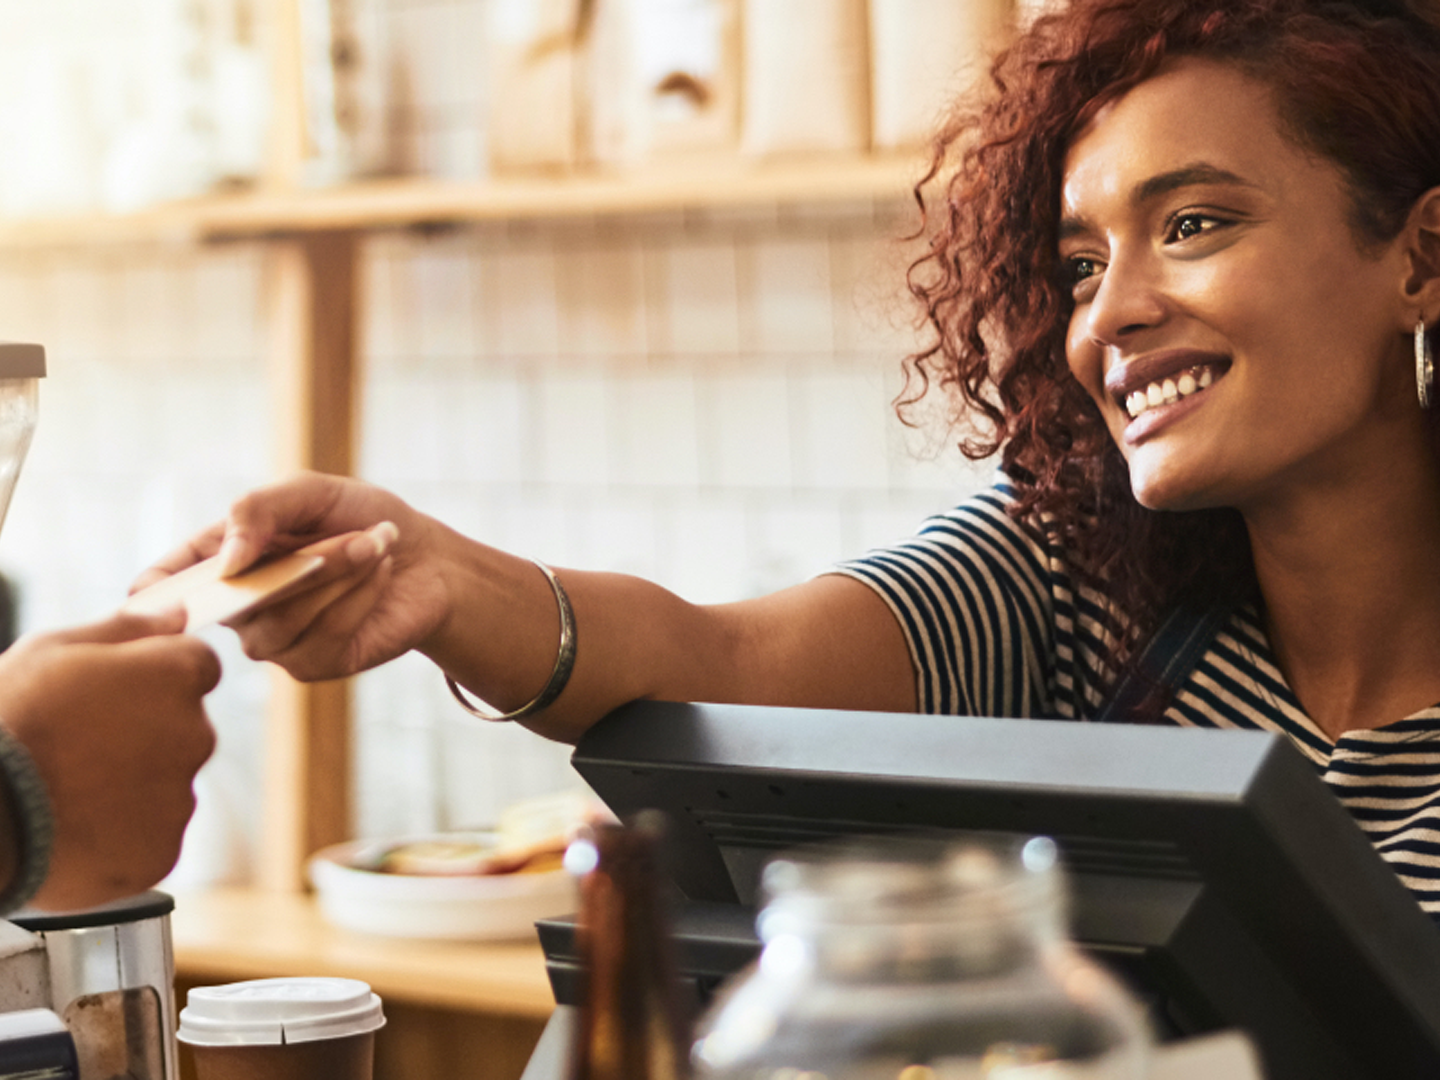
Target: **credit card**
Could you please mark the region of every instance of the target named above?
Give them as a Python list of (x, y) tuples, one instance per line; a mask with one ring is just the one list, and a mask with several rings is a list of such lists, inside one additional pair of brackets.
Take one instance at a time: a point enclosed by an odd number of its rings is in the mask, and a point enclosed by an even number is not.
[(192, 631), (248, 613), (316, 571), (325, 563), (321, 555), (292, 552), (230, 577), (221, 577), (218, 556), (200, 562), (132, 594), (121, 606), (122, 613), (155, 614), (182, 604), (187, 614), (186, 630)]

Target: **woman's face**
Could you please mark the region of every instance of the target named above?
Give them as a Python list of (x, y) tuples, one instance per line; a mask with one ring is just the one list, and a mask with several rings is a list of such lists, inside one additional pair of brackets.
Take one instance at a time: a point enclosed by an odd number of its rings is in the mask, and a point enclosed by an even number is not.
[(1066, 158), (1061, 201), (1060, 255), (1073, 284), (1074, 308), (1067, 334), (1068, 365), (1099, 407), (1129, 464), (1134, 494), (1143, 505), (1170, 510), (1229, 505), (1245, 510), (1302, 490), (1362, 476), (1425, 438), (1405, 336), (1416, 312), (1403, 301), (1408, 257), (1402, 240), (1361, 250), (1347, 220), (1350, 198), (1338, 169), (1283, 137), (1268, 88), (1230, 66), (1194, 59), (1180, 61), (1108, 105), (1075, 139)]

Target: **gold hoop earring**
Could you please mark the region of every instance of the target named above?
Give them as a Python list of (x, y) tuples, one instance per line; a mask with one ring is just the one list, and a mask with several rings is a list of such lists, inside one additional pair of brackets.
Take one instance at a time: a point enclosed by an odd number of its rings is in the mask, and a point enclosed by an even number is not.
[(1415, 365), (1418, 396), (1421, 408), (1427, 410), (1431, 408), (1434, 398), (1434, 367), (1431, 341), (1422, 315), (1417, 321), (1415, 331)]

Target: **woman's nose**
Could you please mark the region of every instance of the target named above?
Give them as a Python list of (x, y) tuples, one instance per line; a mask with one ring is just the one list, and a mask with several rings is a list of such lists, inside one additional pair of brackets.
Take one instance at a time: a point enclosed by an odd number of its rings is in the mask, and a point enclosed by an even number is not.
[(1159, 324), (1164, 319), (1166, 308), (1155, 267), (1143, 256), (1133, 258), (1112, 256), (1087, 311), (1087, 332), (1093, 342), (1103, 347), (1122, 346), (1138, 332)]

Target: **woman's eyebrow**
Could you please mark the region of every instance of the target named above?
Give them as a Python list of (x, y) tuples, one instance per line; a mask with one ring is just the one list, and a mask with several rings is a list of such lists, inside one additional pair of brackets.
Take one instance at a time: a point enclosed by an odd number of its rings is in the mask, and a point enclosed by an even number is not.
[[(1228, 185), (1257, 189), (1257, 185), (1235, 173), (1206, 162), (1200, 161), (1158, 174), (1138, 183), (1130, 193), (1131, 206), (1139, 207), (1159, 197), (1187, 187), (1205, 185)], [(1058, 239), (1064, 240), (1087, 231), (1090, 226), (1082, 217), (1064, 217), (1058, 225)]]
[(1202, 161), (1190, 164), (1149, 178), (1136, 185), (1131, 194), (1131, 204), (1137, 206), (1181, 188), (1203, 185), (1229, 185), (1253, 188), (1257, 185), (1230, 171)]

